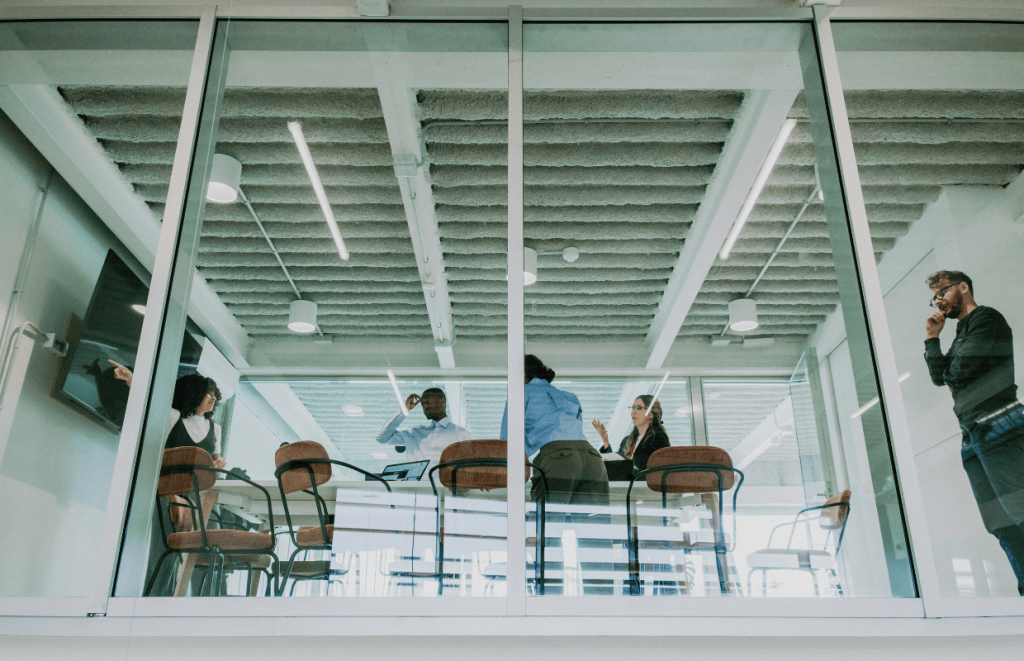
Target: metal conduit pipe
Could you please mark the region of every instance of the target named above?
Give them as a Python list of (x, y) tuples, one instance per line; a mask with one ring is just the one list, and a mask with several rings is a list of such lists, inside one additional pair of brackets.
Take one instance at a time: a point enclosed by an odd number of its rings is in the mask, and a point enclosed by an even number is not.
[(3, 354), (2, 365), (2, 371), (0, 371), (0, 409), (3, 408), (7, 385), (9, 381), (9, 376), (16, 358), (20, 339), (22, 335), (28, 336), (35, 341), (44, 341), (48, 339), (48, 335), (31, 322), (25, 322), (12, 332), (6, 344), (6, 349)]
[[(40, 197), (37, 210), (25, 241), (6, 313), (5, 321), (0, 329), (0, 338), (6, 339), (13, 324), (24, 290), (26, 280), (46, 201), (50, 190), (55, 170), (51, 166), (43, 185), (39, 186)], [(8, 347), (5, 341), (2, 354), (6, 355)]]
[(0, 338), (3, 342), (0, 365), (0, 408), (2, 408), (10, 367), (13, 363), (13, 357), (16, 353), (17, 340), (28, 327), (42, 333), (34, 324), (26, 322), (13, 333), (11, 331), (24, 291), (26, 281), (46, 202), (52, 185), (55, 169), (51, 166), (45, 180), (44, 184), (38, 187), (40, 196), (37, 209), (26, 238), (2, 328), (0, 328)]
[[(278, 262), (288, 281), (298, 299), (303, 298), (273, 242), (266, 231), (262, 223), (247, 197), (239, 186), (238, 192), (243, 202), (249, 211), (272, 252)], [(317, 322), (316, 329), (319, 335), (323, 336), (323, 332)]]
[[(811, 193), (806, 199), (798, 213), (771, 254), (752, 284), (741, 298), (749, 298), (753, 291), (775, 259), (780, 253), (784, 245), (792, 233), (813, 200), (818, 196), (821, 191), (820, 183), (816, 183), (815, 187)], [(729, 323), (727, 322), (720, 335), (725, 336), (729, 329)]]

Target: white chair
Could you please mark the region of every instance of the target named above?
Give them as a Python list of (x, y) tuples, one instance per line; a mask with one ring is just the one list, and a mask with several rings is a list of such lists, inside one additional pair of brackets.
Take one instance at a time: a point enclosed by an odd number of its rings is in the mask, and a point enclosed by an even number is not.
[[(787, 570), (806, 571), (811, 575), (816, 596), (820, 596), (816, 571), (824, 570), (828, 572), (839, 595), (842, 596), (842, 589), (835, 572), (834, 565), (838, 556), (850, 510), (851, 491), (847, 489), (838, 496), (829, 499), (822, 505), (801, 510), (792, 522), (778, 525), (771, 531), (767, 547), (747, 556), (748, 571), (747, 592), (751, 595), (751, 578), (755, 571), (762, 571), (762, 592), (767, 597), (767, 572), (775, 570)], [(811, 521), (811, 512), (818, 512), (818, 526), (827, 532), (821, 548), (813, 548)], [(772, 540), (776, 531), (787, 526), (792, 528), (785, 547), (772, 547)], [(798, 525), (802, 522), (805, 526), (806, 547), (801, 548), (792, 546)], [(834, 553), (829, 550), (829, 543), (837, 530)]]

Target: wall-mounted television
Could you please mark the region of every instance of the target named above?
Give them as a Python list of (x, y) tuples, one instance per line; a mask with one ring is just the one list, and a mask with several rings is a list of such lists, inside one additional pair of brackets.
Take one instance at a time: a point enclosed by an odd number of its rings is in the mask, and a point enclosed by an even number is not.
[[(120, 431), (125, 415), (129, 390), (128, 385), (114, 377), (114, 368), (107, 360), (112, 360), (129, 367), (134, 366), (138, 350), (149, 286), (111, 249), (107, 255), (84, 318), (79, 324), (69, 324), (69, 348), (53, 388), (53, 396), (77, 409), (115, 433)], [(203, 337), (190, 319), (183, 340), (178, 376), (196, 372), (202, 348), (193, 335)]]

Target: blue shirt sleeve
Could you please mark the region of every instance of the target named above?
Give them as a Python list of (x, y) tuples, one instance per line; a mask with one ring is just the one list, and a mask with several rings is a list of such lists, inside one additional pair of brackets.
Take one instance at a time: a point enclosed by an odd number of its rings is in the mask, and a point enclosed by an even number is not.
[(506, 400), (506, 403), (501, 424), (499, 438), (503, 440), (507, 440), (508, 434), (507, 428), (508, 416), (508, 403)]
[(406, 417), (400, 411), (385, 424), (376, 438), (377, 442), (382, 444), (397, 445), (409, 445), (411, 441), (418, 440), (419, 436), (415, 432), (415, 430), (397, 430)]

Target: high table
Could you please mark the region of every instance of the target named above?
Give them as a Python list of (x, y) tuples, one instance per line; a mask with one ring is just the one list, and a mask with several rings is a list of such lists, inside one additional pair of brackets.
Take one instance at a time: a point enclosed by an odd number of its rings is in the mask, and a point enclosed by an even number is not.
[[(380, 483), (333, 479), (317, 487), (320, 494), (336, 514), (331, 565), (344, 574), (353, 557), (362, 559), (367, 552), (389, 551), (389, 561), (379, 560), (376, 571), (386, 577), (402, 576), (405, 588), (419, 579), (428, 580), (436, 564), (437, 505), (429, 482), (390, 482), (393, 493), (389, 494)], [(661, 508), (661, 496), (641, 483), (634, 486), (632, 499), (637, 508), (642, 576), (648, 589), (668, 591), (700, 591), (719, 584), (711, 549), (717, 520), (717, 494), (670, 495), (667, 509)], [(611, 483), (609, 506), (548, 504), (545, 562), (546, 585), (562, 586), (563, 594), (617, 591), (628, 576), (628, 552), (626, 548), (625, 495), (628, 483)], [(489, 589), (502, 574), (495, 569), (507, 548), (505, 490), (460, 492), (457, 498), (440, 488), (444, 537), (444, 589), (461, 586), (464, 592), (468, 580), (484, 581)], [(241, 481), (220, 480), (212, 487), (220, 506), (264, 527), (269, 523), (266, 499), (260, 490)], [(319, 525), (313, 495), (297, 491), (287, 496), (293, 527)], [(255, 481), (269, 491), (276, 527), (288, 525), (277, 481)], [(528, 575), (532, 575), (535, 510), (532, 502), (527, 504)], [(709, 566), (695, 565), (688, 557), (698, 550), (710, 551), (712, 558)], [(371, 568), (359, 565), (364, 583)]]

